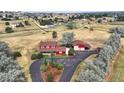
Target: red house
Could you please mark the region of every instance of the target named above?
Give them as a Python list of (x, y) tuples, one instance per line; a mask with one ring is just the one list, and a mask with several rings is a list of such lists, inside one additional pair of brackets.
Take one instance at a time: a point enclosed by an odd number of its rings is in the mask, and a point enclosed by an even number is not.
[(73, 43), (74, 50), (77, 51), (82, 51), (88, 49), (92, 48), (91, 47), (89, 44), (83, 41), (79, 40), (75, 40)]
[(44, 42), (41, 41), (39, 45), (39, 52), (40, 50), (43, 54), (50, 55), (52, 54), (57, 55), (65, 55), (66, 53), (66, 47), (62, 47), (58, 45), (58, 43), (54, 41), (50, 41)]
[[(41, 41), (39, 44), (38, 50), (44, 54), (45, 55), (52, 55), (50, 54), (59, 55), (68, 55), (69, 48), (64, 47), (59, 45), (57, 42), (53, 41), (49, 41), (45, 42)], [(80, 40), (77, 40), (73, 42), (73, 46), (75, 51), (82, 51), (88, 49), (90, 49), (90, 45)]]

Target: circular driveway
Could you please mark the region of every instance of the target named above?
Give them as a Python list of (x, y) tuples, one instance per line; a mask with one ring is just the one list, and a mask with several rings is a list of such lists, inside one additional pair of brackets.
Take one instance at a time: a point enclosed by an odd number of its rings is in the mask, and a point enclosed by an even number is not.
[[(64, 70), (61, 77), (59, 81), (62, 82), (69, 82), (70, 81), (73, 74), (76, 69), (76, 68), (80, 63), (80, 62), (84, 60), (88, 57), (93, 54), (97, 54), (99, 52), (95, 50), (91, 51), (86, 51), (78, 52), (75, 54), (76, 55), (70, 58), (67, 58), (63, 59), (65, 58), (53, 59), (57, 61), (55, 62), (60, 62), (60, 61), (57, 60), (61, 60), (61, 62), (62, 63), (64, 63)], [(43, 82), (43, 81), (40, 68), (41, 64), (43, 63), (45, 59), (41, 59), (39, 60), (38, 60), (32, 63), (30, 67), (30, 71), (31, 77), (33, 82)]]

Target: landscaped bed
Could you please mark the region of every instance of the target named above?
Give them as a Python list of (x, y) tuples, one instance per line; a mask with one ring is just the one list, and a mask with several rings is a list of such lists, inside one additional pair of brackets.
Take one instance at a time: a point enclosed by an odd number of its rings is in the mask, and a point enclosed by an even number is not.
[(50, 62), (44, 62), (41, 66), (41, 73), (42, 77), (45, 82), (58, 82), (59, 81), (61, 76), (64, 69), (64, 65), (62, 63)]

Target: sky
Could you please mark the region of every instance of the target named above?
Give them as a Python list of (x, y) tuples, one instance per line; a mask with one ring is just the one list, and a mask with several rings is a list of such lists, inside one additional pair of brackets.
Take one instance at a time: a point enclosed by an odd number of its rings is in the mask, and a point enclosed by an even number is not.
[(123, 11), (124, 9), (124, 0), (0, 0), (0, 11)]

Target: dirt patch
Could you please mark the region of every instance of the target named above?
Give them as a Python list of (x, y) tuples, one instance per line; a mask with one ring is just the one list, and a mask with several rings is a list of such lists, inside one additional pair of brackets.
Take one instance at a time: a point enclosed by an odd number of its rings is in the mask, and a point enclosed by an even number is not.
[(49, 82), (48, 79), (48, 75), (50, 75), (50, 73), (53, 78), (52, 82), (58, 82), (60, 79), (61, 75), (63, 71), (63, 69), (61, 70), (57, 70), (59, 69), (52, 67), (50, 64), (45, 67), (47, 68), (45, 72), (42, 71), (41, 73), (42, 77), (45, 82)]

